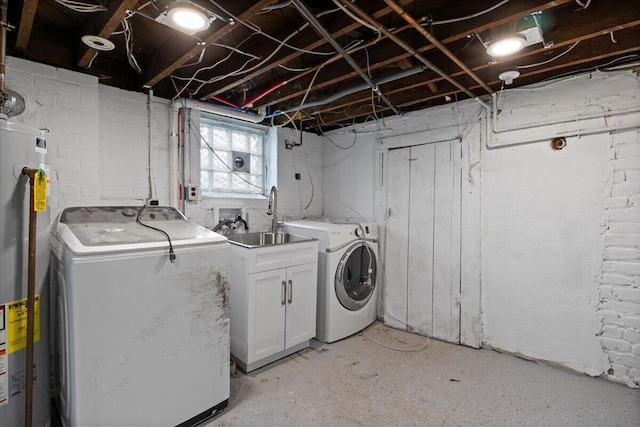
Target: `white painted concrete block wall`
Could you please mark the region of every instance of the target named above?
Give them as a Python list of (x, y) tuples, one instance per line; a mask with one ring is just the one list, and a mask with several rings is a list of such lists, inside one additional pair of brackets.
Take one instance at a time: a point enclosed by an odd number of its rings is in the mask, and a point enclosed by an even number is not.
[[(9, 120), (28, 126), (49, 129), (47, 163), (51, 165), (51, 193), (49, 205), (52, 220), (63, 207), (99, 205), (142, 205), (149, 197), (149, 115), (146, 95), (100, 85), (96, 77), (9, 57), (7, 61), (7, 87), (20, 93), (26, 100), (26, 112)], [(162, 203), (168, 203), (168, 102), (156, 98), (151, 107), (152, 185), (155, 197)]]
[[(612, 379), (637, 387), (640, 343), (639, 253), (640, 223), (638, 172), (640, 165), (637, 131), (608, 133), (604, 132), (581, 138), (569, 138), (567, 148), (559, 153), (550, 149), (548, 140), (564, 127), (544, 125), (551, 119), (577, 117), (587, 106), (596, 112), (630, 108), (640, 113), (640, 92), (635, 74), (629, 73), (619, 80), (610, 75), (588, 76), (554, 84), (550, 93), (506, 91), (503, 99), (510, 102), (500, 126), (535, 125), (510, 139), (501, 134), (500, 144), (515, 144), (521, 139), (539, 138), (545, 142), (487, 150), (483, 133), (472, 129), (466, 139), (483, 146), (480, 167), (482, 178), (482, 306), (483, 339), (486, 344), (513, 352), (562, 364), (591, 375), (610, 374)], [(371, 168), (380, 168), (373, 155), (376, 138), (406, 134), (408, 145), (416, 144), (411, 135), (424, 130), (436, 134), (455, 134), (468, 123), (466, 119), (451, 121), (451, 105), (386, 120), (386, 126), (375, 133), (376, 125), (359, 126), (358, 156)], [(376, 182), (354, 181), (350, 163), (341, 160), (350, 156), (327, 145), (324, 154), (325, 169), (323, 176), (327, 197), (336, 198), (357, 210), (368, 211), (374, 201), (348, 197), (335, 183), (351, 181), (358, 187), (348, 192), (376, 195), (375, 218), (384, 231), (384, 197), (377, 194)], [(353, 136), (338, 130), (328, 135), (337, 143), (348, 144)], [(474, 103), (466, 100), (459, 105), (463, 112)], [(327, 214), (334, 214), (334, 208), (328, 204)], [(600, 118), (600, 128), (610, 124)], [(589, 122), (593, 130), (599, 123)], [(538, 116), (546, 119), (535, 124)]]
[(7, 57), (6, 87), (19, 93), (25, 98), (26, 108), (24, 113), (9, 120), (31, 127), (48, 129), (48, 150), (46, 161), (51, 167), (51, 194), (48, 205), (52, 220), (60, 209), (68, 206), (81, 205), (95, 205), (100, 203), (99, 194), (99, 107), (98, 78), (15, 58)]
[[(323, 187), (321, 178), (322, 170), (322, 138), (314, 134), (308, 133), (303, 133), (303, 144), (290, 150), (285, 149), (285, 140), (299, 141), (299, 134), (291, 129), (287, 128), (277, 128), (277, 149), (278, 163), (277, 167), (278, 211), (278, 221), (310, 215), (321, 215), (323, 207)], [(215, 209), (230, 209), (241, 208), (247, 213), (250, 231), (262, 231), (271, 229), (271, 216), (266, 215), (268, 201), (266, 197), (248, 198), (222, 198), (202, 197), (199, 201), (188, 203), (187, 216), (196, 222), (208, 228), (214, 228), (216, 219), (215, 214)], [(296, 172), (300, 174), (301, 180), (294, 179)]]
[(601, 325), (601, 341), (610, 367), (607, 373), (614, 380), (627, 383), (631, 386), (640, 387), (640, 132), (627, 132), (622, 134), (611, 135), (609, 139), (609, 175), (605, 192), (604, 245), (603, 259), (600, 279), (598, 315)]
[(160, 205), (169, 205), (169, 146), (168, 142), (169, 128), (169, 101), (151, 96), (151, 101), (147, 95), (106, 86), (99, 85), (100, 103), (100, 198), (114, 204), (124, 204), (141, 205), (149, 199), (157, 199)]

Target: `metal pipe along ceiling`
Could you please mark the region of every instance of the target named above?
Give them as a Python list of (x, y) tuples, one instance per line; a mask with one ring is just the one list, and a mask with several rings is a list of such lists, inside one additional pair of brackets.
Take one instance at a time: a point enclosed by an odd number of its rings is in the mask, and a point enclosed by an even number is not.
[(467, 66), (461, 61), (443, 44), (426, 30), (410, 15), (399, 5), (393, 0), (384, 0), (386, 4), (390, 7), (426, 38), (448, 57), (466, 73), (485, 89), (489, 94), (493, 94), (495, 92)]
[[(364, 83), (353, 87), (345, 89), (330, 96), (322, 99), (304, 104), (300, 109), (305, 109), (325, 105), (346, 96), (366, 89), (370, 87), (367, 83)], [(377, 86), (394, 81), (417, 74), (424, 71), (425, 67), (421, 66), (416, 66), (385, 77), (374, 82)], [(297, 111), (298, 107), (293, 109), (289, 110), (286, 113)]]
[(292, 2), (300, 12), (307, 20), (340, 54), (345, 60), (360, 76), (383, 101), (392, 109), (395, 114), (400, 115), (400, 111), (394, 106), (367, 74), (365, 74), (352, 57), (333, 39), (331, 35), (322, 25), (317, 19), (306, 7), (300, 0), (292, 0)]
[(429, 68), (440, 76), (472, 98), (476, 98), (475, 94), (454, 79), (434, 64), (429, 61), (410, 46), (393, 34), (372, 17), (355, 5), (347, 0), (341, 0), (342, 5), (339, 0), (334, 0), (334, 2), (341, 7), (346, 7), (350, 9), (379, 30), (399, 46), (404, 49)]

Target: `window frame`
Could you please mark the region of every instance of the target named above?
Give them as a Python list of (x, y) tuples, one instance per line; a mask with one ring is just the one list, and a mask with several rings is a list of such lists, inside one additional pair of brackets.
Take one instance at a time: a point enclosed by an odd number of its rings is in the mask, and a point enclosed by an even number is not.
[[(224, 118), (201, 110), (200, 119), (198, 125), (199, 140), (198, 147), (198, 158), (201, 163), (201, 149), (210, 149), (204, 144), (204, 140), (200, 135), (203, 126), (209, 125), (211, 129), (215, 127), (226, 129), (228, 131), (235, 131), (259, 135), (261, 140), (261, 182), (257, 184), (263, 188), (260, 192), (232, 191), (218, 191), (209, 189), (205, 189), (202, 185), (202, 179), (201, 175), (202, 171), (216, 171), (213, 167), (214, 158), (212, 156), (212, 168), (203, 168), (200, 163), (198, 178), (201, 197), (222, 198), (237, 198), (241, 199), (262, 198), (266, 197), (269, 185), (272, 180), (270, 173), (273, 153), (272, 155), (270, 148), (270, 128), (261, 125)], [(229, 153), (233, 152), (232, 146), (228, 149), (219, 149)], [(249, 176), (247, 173), (237, 172), (241, 176), (245, 175)], [(216, 147), (211, 147), (216, 151)], [(212, 152), (210, 155), (215, 156)]]

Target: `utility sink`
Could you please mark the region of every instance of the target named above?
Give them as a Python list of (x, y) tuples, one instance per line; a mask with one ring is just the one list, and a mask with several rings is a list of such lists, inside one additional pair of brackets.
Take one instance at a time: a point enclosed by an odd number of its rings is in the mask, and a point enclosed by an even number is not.
[(254, 233), (234, 234), (228, 235), (226, 236), (232, 244), (247, 248), (257, 248), (266, 246), (290, 244), (295, 243), (312, 241), (313, 239), (282, 232), (278, 233), (266, 232), (252, 232)]

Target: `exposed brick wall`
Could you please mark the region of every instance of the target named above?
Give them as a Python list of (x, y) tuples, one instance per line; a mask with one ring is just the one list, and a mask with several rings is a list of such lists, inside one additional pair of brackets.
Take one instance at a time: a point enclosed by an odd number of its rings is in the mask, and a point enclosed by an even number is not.
[(627, 384), (632, 387), (640, 387), (640, 132), (628, 132), (611, 136), (610, 178), (607, 184), (604, 230), (604, 246), (599, 295), (598, 315), (602, 325), (600, 336), (602, 346), (610, 366), (607, 372), (608, 377), (615, 381)]

